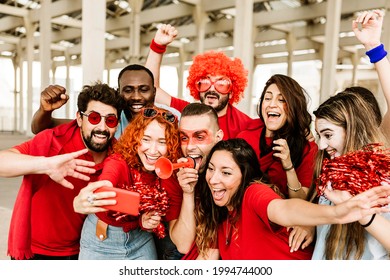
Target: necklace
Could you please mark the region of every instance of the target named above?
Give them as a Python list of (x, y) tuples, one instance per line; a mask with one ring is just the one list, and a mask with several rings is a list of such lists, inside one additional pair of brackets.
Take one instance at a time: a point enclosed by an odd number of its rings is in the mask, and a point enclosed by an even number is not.
[(233, 210), (234, 211), (229, 211), (229, 213), (226, 222), (225, 236), (226, 242), (225, 240), (225, 245), (229, 245), (231, 241), (232, 236), (232, 232), (233, 226), (231, 222), (235, 216), (236, 212)]
[(232, 232), (232, 224), (230, 222), (230, 218), (228, 218), (226, 223), (225, 238), (226, 238), (225, 245), (229, 245), (231, 240)]

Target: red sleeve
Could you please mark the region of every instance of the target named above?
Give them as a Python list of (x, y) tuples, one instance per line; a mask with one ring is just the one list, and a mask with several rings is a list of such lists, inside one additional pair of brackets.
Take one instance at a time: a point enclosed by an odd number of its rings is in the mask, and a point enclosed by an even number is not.
[(12, 147), (18, 150), (21, 154), (29, 154), (30, 148), (30, 144), (32, 140), (30, 140), (28, 141), (23, 143), (19, 145)]
[(171, 176), (170, 178), (163, 180), (162, 178), (161, 182), (161, 186), (167, 191), (167, 193), (169, 200), (169, 207), (166, 214), (165, 219), (165, 220), (169, 222), (169, 221), (174, 220), (178, 218), (181, 210), (181, 207), (183, 196), (182, 188), (180, 186), (175, 176)]
[(255, 183), (248, 187), (245, 193), (244, 200), (246, 204), (246, 208), (250, 211), (254, 211), (264, 223), (268, 226), (270, 230), (273, 230), (269, 222), (267, 211), (268, 206), (271, 201), (275, 199), (283, 199), (279, 195), (274, 192), (269, 186), (262, 184)]
[(115, 187), (123, 185), (128, 185), (129, 182), (128, 177), (129, 172), (128, 171), (128, 166), (126, 162), (120, 157), (117, 155), (111, 155), (105, 159), (103, 168), (102, 173), (99, 177), (98, 180), (107, 180), (111, 182), (112, 182), (113, 186)]
[[(52, 150), (53, 131), (52, 129), (48, 129), (41, 132), (36, 135), (31, 139), (25, 142), (15, 146), (13, 148), (17, 149), (20, 153), (28, 155), (39, 156), (51, 156)], [(57, 152), (56, 154), (53, 155), (57, 155)]]
[(173, 97), (171, 97), (171, 102), (170, 107), (171, 107), (179, 111), (180, 112), (182, 112), (184, 108), (185, 107), (190, 103), (186, 101), (184, 101), (184, 100)]

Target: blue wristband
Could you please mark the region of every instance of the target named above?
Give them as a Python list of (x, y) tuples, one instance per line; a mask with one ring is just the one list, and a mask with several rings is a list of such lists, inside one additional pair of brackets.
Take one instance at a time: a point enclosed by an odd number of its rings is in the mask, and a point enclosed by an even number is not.
[(383, 59), (387, 55), (387, 51), (384, 49), (384, 45), (382, 44), (366, 52), (366, 55), (370, 58), (370, 62), (373, 63), (375, 63)]

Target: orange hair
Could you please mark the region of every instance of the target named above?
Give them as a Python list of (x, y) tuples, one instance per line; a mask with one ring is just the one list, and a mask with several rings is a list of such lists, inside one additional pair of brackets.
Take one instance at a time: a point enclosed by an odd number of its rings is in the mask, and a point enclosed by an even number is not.
[(238, 103), (243, 96), (245, 88), (248, 82), (247, 77), (248, 72), (244, 67), (242, 61), (238, 58), (231, 59), (222, 52), (210, 51), (203, 54), (200, 54), (194, 57), (193, 63), (189, 69), (189, 76), (187, 80), (187, 87), (190, 91), (191, 96), (198, 101), (200, 98), (200, 94), (196, 88), (195, 83), (201, 78), (209, 75), (216, 76), (222, 75), (228, 77), (232, 82), (231, 97), (228, 103), (233, 104)]
[[(138, 149), (147, 126), (154, 120), (156, 120), (165, 127), (165, 135), (167, 147), (167, 153), (165, 156), (173, 162), (175, 162), (182, 156), (180, 147), (180, 143), (177, 118), (174, 123), (169, 123), (159, 114), (152, 118), (147, 118), (143, 116), (142, 112), (136, 115), (130, 122), (114, 147), (114, 153), (120, 154), (122, 157), (130, 167), (140, 169), (142, 168), (142, 163), (138, 156)], [(161, 112), (166, 112), (168, 111), (155, 107), (155, 109)]]

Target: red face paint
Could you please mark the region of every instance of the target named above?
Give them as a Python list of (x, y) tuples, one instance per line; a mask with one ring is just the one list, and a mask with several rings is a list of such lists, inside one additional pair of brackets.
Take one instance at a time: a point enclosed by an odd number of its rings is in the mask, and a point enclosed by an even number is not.
[(188, 130), (180, 129), (180, 135), (181, 145), (183, 146), (192, 145), (206, 145), (213, 144), (213, 141), (212, 132), (206, 129), (207, 130)]

